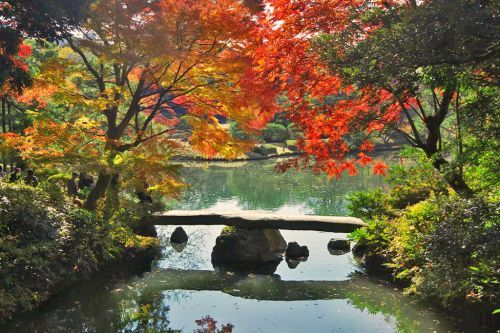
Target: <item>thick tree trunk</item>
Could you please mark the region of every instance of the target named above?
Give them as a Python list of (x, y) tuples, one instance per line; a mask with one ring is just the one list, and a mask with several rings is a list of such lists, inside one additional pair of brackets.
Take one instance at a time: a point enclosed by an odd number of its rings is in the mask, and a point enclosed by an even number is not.
[(84, 208), (88, 210), (93, 211), (97, 208), (97, 204), (100, 199), (104, 198), (107, 190), (109, 189), (112, 175), (102, 172), (100, 172), (95, 186), (91, 190), (84, 204)]
[(472, 197), (474, 193), (470, 187), (466, 183), (463, 177), (463, 174), (460, 169), (448, 169), (449, 163), (445, 158), (441, 156), (441, 126), (448, 112), (450, 104), (453, 99), (454, 89), (447, 89), (444, 94), (440, 107), (437, 111), (436, 115), (427, 117), (426, 122), (426, 126), (428, 131), (426, 140), (424, 145), (419, 148), (423, 149), (427, 157), (433, 160), (433, 165), (443, 176), (447, 182), (460, 196), (468, 198)]
[(470, 198), (474, 195), (474, 191), (470, 188), (463, 178), (463, 174), (458, 170), (448, 171), (444, 167), (450, 163), (443, 158), (438, 158), (433, 162), (433, 166), (441, 173), (447, 182), (452, 188), (456, 192), (461, 196), (466, 198)]

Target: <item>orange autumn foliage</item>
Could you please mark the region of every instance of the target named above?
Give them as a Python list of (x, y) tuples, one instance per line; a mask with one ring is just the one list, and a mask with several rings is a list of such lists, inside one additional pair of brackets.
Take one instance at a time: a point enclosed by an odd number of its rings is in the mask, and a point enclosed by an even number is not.
[[(275, 96), (286, 95), (286, 105), (281, 108), (305, 135), (298, 143), (305, 155), (281, 164), (278, 169), (284, 171), (291, 167), (311, 167), (315, 170), (325, 172), (331, 177), (338, 177), (346, 170), (351, 176), (357, 173), (356, 166), (366, 166), (373, 163), (372, 159), (365, 154), (373, 151), (374, 147), (370, 138), (372, 134), (384, 130), (387, 123), (398, 121), (402, 111), (400, 106), (389, 92), (376, 89), (357, 89), (350, 85), (345, 85), (340, 78), (331, 72), (315, 45), (317, 37), (341, 31), (351, 24), (351, 15), (353, 11), (363, 11), (367, 2), (359, 0), (299, 0), (295, 1), (277, 0), (264, 1), (267, 9), (259, 15), (259, 28), (254, 31), (255, 44), (252, 54), (259, 79), (273, 85)], [(350, 139), (353, 134), (363, 133), (365, 138), (360, 145), (353, 145)], [(359, 151), (359, 159), (349, 161), (346, 156), (350, 151)], [(385, 170), (379, 162), (372, 171), (377, 174), (383, 174)], [(364, 29), (367, 33), (377, 27), (364, 26), (358, 21), (360, 29)], [(385, 6), (386, 2), (378, 2), (373, 5)]]
[(37, 162), (70, 165), (77, 168), (98, 170), (103, 177), (118, 172), (136, 179), (155, 178), (148, 181), (150, 187), (162, 192), (176, 188), (169, 173), (161, 171), (176, 145), (172, 137), (183, 115), (189, 127), (189, 141), (193, 148), (208, 156), (218, 155), (232, 159), (251, 147), (248, 142), (233, 138), (220, 123), (220, 119), (227, 119), (237, 122), (247, 131), (256, 132), (272, 118), (275, 111), (274, 96), (252, 67), (253, 59), (248, 51), (257, 22), (248, 8), (240, 1), (232, 0), (199, 1), (185, 0), (162, 0), (151, 2), (140, 0), (103, 0), (92, 3), (89, 18), (82, 28), (67, 38), (64, 44), (56, 49), (57, 55), (45, 60), (35, 78), (33, 87), (25, 91), (20, 101), (33, 104), (37, 108), (34, 125), (27, 129), (18, 146), (23, 156)]

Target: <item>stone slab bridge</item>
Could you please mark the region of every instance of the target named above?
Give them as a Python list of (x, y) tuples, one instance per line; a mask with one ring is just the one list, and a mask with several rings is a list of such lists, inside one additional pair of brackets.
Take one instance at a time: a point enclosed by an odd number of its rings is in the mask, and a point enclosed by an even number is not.
[(307, 230), (331, 232), (348, 233), (366, 225), (361, 219), (350, 217), (324, 216), (292, 215), (280, 215), (269, 213), (265, 213), (246, 211), (235, 213), (220, 213), (208, 211), (173, 211), (159, 213), (152, 216), (148, 223), (154, 225), (222, 225), (239, 227), (249, 229), (271, 229), (294, 230)]

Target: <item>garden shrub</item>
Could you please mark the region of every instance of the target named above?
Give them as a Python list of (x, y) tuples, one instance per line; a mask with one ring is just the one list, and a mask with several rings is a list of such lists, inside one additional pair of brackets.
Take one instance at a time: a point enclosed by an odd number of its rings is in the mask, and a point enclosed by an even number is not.
[(296, 140), (303, 136), (296, 124), (292, 123), (291, 123), (287, 126), (287, 130), (288, 136), (291, 140)]
[(286, 127), (280, 124), (270, 123), (269, 122), (264, 129), (262, 134), (263, 138), (266, 142), (284, 142), (288, 137), (287, 131)]
[(254, 137), (242, 129), (241, 129), (240, 125), (236, 122), (232, 122), (230, 126), (230, 132), (231, 136), (237, 139), (244, 140), (250, 140), (254, 139)]
[[(356, 230), (349, 235), (349, 238), (355, 241), (358, 249), (362, 248), (361, 254), (375, 255), (379, 254), (385, 256), (388, 248), (394, 236), (391, 230), (391, 225), (387, 218), (376, 218), (367, 222), (367, 226)], [(355, 253), (356, 250), (352, 249)]]
[(500, 205), (480, 198), (466, 199), (452, 197), (442, 204), (438, 213), (438, 221), (434, 231), (424, 240), (425, 254), (429, 264), (423, 268), (419, 282), (416, 286), (416, 290), (420, 295), (439, 299), (444, 306), (452, 306), (456, 300), (466, 300), (470, 302), (483, 302), (493, 311), (500, 298), (500, 274), (500, 219)]
[(27, 186), (4, 184), (0, 183), (0, 322), (10, 317), (14, 312), (30, 310), (48, 298), (55, 290), (85, 277), (108, 264), (110, 260), (120, 258), (126, 247), (158, 245), (132, 234), (128, 227), (117, 220), (107, 221), (100, 219), (93, 213), (75, 208), (64, 200), (56, 207), (49, 195), (40, 189)]
[(388, 216), (392, 215), (390, 207), (388, 203), (388, 196), (380, 189), (376, 189), (368, 191), (353, 192), (347, 196), (348, 203), (347, 207), (351, 214), (349, 215), (360, 218), (366, 222), (384, 216)]
[(270, 144), (265, 144), (254, 148), (253, 152), (263, 155), (270, 155), (277, 154), (277, 147), (274, 146)]
[(433, 166), (427, 157), (421, 152), (413, 148), (406, 148), (400, 154), (400, 158), (409, 160), (409, 163), (402, 165), (393, 165), (391, 166), (387, 180), (391, 187), (389, 201), (392, 206), (400, 209), (417, 203), (430, 197), (431, 193), (437, 196), (441, 194), (447, 194), (447, 185), (442, 176)]
[(61, 204), (65, 202), (65, 197), (67, 182), (71, 179), (71, 175), (67, 174), (60, 173), (49, 177), (47, 180), (41, 182), (40, 187), (44, 192), (48, 194), (51, 199), (53, 204), (57, 205)]
[(415, 294), (422, 298), (435, 300), (450, 310), (472, 303), (478, 305), (480, 310), (492, 314), (499, 299), (500, 240), (500, 205), (493, 195), (484, 196), (478, 195), (472, 199), (465, 199), (449, 192), (441, 178), (433, 176), (435, 172), (422, 164), (417, 163), (404, 166), (397, 166), (390, 169), (389, 180), (393, 188), (385, 195), (381, 190), (353, 193), (348, 198), (351, 215), (364, 219), (368, 226), (357, 230), (349, 236), (357, 242), (352, 252), (358, 256), (363, 256), (363, 263), (368, 270), (366, 258), (376, 258), (376, 264), (389, 270), (393, 277), (406, 285), (405, 292)]
[(405, 209), (399, 217), (395, 218), (391, 223), (392, 227), (391, 231), (393, 235), (392, 239), (387, 249), (389, 261), (387, 267), (391, 268), (392, 272), (396, 279), (405, 280), (409, 283), (413, 281), (418, 275), (427, 262), (425, 252), (425, 241), (433, 231), (438, 221), (438, 212), (439, 204), (437, 198), (432, 198), (418, 203)]
[(297, 151), (298, 149), (298, 140), (286, 140), (285, 143), (287, 148), (293, 151)]

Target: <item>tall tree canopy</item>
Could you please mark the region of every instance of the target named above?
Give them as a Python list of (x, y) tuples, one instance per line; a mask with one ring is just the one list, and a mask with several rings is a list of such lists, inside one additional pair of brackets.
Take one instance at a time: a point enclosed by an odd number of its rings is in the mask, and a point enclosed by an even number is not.
[[(284, 168), (304, 162), (335, 177), (345, 170), (356, 174), (356, 165), (370, 164), (372, 159), (365, 154), (374, 148), (370, 138), (389, 129), (397, 130), (410, 144), (423, 150), (454, 189), (465, 196), (473, 193), (463, 178), (463, 146), (454, 153), (445, 150), (444, 138), (460, 140), (460, 123), (448, 127), (452, 134), (445, 135), (442, 129), (450, 114), (457, 118), (465, 100), (459, 98), (471, 90), (477, 91), (482, 86), (495, 86), (498, 82), (498, 2), (474, 0), (448, 1), (443, 0), (423, 1), (286, 1), (275, 0), (268, 2), (269, 11), (261, 16), (262, 28), (258, 33), (261, 43), (255, 54), (261, 75), (281, 88), (278, 93), (285, 93), (288, 98), (289, 116), (305, 131), (301, 145), (307, 155), (301, 159), (285, 163)], [(360, 150), (357, 161), (346, 157), (346, 153), (353, 150)], [(362, 134), (365, 138), (360, 144), (351, 138), (355, 134)], [(377, 173), (384, 173), (384, 166), (378, 163), (373, 170)]]
[(195, 149), (209, 156), (220, 154), (229, 158), (237, 156), (246, 143), (232, 137), (220, 125), (218, 119), (229, 118), (239, 123), (248, 130), (257, 130), (272, 116), (273, 109), (272, 96), (266, 99), (258, 80), (253, 78), (250, 57), (246, 55), (250, 30), (255, 28), (255, 22), (247, 8), (240, 1), (220, 0), (208, 2), (169, 0), (147, 2), (140, 0), (105, 0), (92, 3), (88, 21), (65, 38), (65, 45), (42, 63), (40, 72), (35, 78), (36, 84), (22, 96), (25, 102), (36, 100), (40, 107), (50, 106), (34, 115), (34, 125), (27, 130), (18, 147), (32, 161), (80, 166), (100, 171), (97, 184), (87, 199), (86, 208), (93, 208), (109, 187), (113, 176), (120, 174), (125, 180), (123, 184), (133, 186), (147, 182), (153, 190), (171, 194), (179, 184), (172, 176), (166, 162), (175, 143), (169, 138), (178, 123), (180, 115), (184, 113), (191, 132), (189, 141)]

